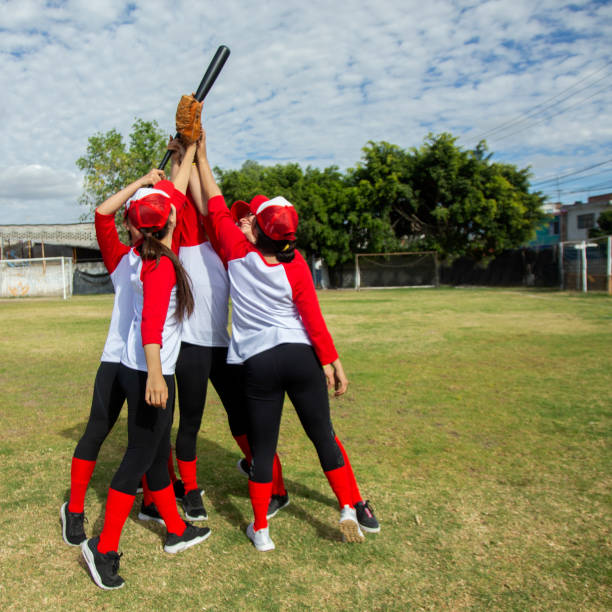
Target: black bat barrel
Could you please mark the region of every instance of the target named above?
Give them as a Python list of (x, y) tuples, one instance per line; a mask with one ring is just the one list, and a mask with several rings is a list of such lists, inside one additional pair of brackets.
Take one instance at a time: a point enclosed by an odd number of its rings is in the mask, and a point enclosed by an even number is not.
[[(228, 58), (230, 54), (230, 49), (224, 45), (218, 46), (218, 48), (205, 73), (194, 95), (197, 100), (201, 102), (206, 96), (212, 87)], [(169, 160), (171, 155), (171, 151), (166, 151), (164, 157), (158, 167), (163, 170)], [(177, 134), (175, 138), (179, 135)]]

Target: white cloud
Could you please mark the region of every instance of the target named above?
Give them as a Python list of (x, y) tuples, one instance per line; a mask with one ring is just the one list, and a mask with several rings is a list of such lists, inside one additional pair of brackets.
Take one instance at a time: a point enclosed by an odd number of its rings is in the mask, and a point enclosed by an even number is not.
[[(79, 179), (74, 161), (86, 151), (88, 136), (115, 128), (127, 136), (135, 118), (154, 119), (169, 133), (173, 131), (174, 109), (180, 94), (195, 89), (218, 44), (227, 44), (233, 53), (206, 102), (205, 112), (212, 162), (225, 168), (237, 168), (249, 157), (272, 163), (291, 161), (323, 167), (334, 164), (346, 169), (359, 161), (361, 147), (369, 140), (387, 140), (406, 148), (420, 145), (427, 132), (451, 131), (463, 146), (474, 146), (477, 136), (521, 116), (610, 62), (609, 45), (612, 23), (610, 5), (583, 0), (564, 5), (555, 0), (501, 0), (481, 1), (351, 0), (341, 3), (276, 0), (258, 4), (234, 0), (222, 4), (152, 1), (70, 0), (60, 3), (12, 0), (2, 3), (0, 49), (3, 62), (0, 83), (3, 92), (2, 165), (0, 192), (29, 204), (25, 209), (14, 205), (4, 222), (20, 223), (25, 210), (34, 223), (38, 208), (41, 219), (57, 205), (56, 221), (75, 221), (83, 212), (77, 204)], [(612, 112), (604, 97), (609, 89), (586, 100), (597, 89), (585, 80), (583, 92), (564, 103), (575, 108), (513, 134), (497, 132), (487, 139), (497, 159), (533, 167), (536, 175), (594, 164), (609, 155)], [(38, 164), (43, 169), (31, 176), (30, 192), (19, 191), (11, 175), (24, 176)], [(607, 67), (608, 80), (600, 84), (611, 86), (612, 68)], [(585, 144), (578, 160), (570, 154)]]
[(26, 166), (7, 167), (0, 170), (0, 199), (9, 200), (17, 200), (21, 199), (32, 200), (43, 200), (49, 198), (77, 198), (81, 188), (81, 180), (76, 174), (65, 172), (59, 172), (47, 166), (33, 164)]

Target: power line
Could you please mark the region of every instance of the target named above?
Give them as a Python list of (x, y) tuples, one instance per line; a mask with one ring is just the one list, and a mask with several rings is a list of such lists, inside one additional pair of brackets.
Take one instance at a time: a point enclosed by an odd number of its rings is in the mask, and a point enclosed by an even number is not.
[(547, 121), (556, 116), (564, 113), (576, 107), (581, 105), (588, 100), (607, 90), (609, 86), (605, 86), (592, 94), (570, 106), (563, 108), (556, 112), (548, 115), (534, 122), (529, 123), (523, 127), (515, 131), (508, 134), (496, 137), (496, 140), (503, 140), (513, 136), (527, 129), (533, 128), (535, 126), (540, 124), (545, 121)]
[(552, 188), (543, 191), (547, 193), (553, 193), (559, 196), (562, 195), (569, 195), (581, 193), (590, 193), (596, 191), (604, 191), (609, 189), (612, 190), (612, 182), (606, 182), (595, 185), (590, 185), (580, 189), (568, 190), (556, 190)]
[(592, 87), (596, 84), (610, 76), (610, 74), (607, 74), (575, 92), (570, 93), (563, 98), (563, 95), (575, 89), (582, 83), (597, 75), (607, 68), (612, 62), (607, 62), (604, 66), (584, 77), (572, 85), (537, 105), (525, 114), (517, 117), (488, 130), (482, 133), (477, 138), (478, 141), (497, 132), (503, 131), (529, 121), (533, 118), (560, 104), (575, 95)]
[(532, 186), (545, 184), (551, 182), (556, 182), (565, 178), (576, 175), (595, 168), (612, 162), (612, 159), (608, 159), (608, 160), (577, 170), (572, 171), (562, 175), (558, 175), (547, 179), (543, 179), (532, 183)]

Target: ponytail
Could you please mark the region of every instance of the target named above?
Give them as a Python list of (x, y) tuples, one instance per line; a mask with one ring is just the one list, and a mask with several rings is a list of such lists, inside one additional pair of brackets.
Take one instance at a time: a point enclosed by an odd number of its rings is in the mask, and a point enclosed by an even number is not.
[(255, 245), (261, 252), (267, 255), (274, 255), (280, 263), (287, 263), (292, 261), (295, 255), (296, 240), (274, 240), (268, 237), (262, 230), (257, 221), (255, 221), (257, 229), (257, 239)]
[(140, 255), (143, 261), (155, 260), (157, 266), (162, 256), (168, 257), (171, 261), (174, 267), (176, 276), (176, 285), (177, 307), (176, 316), (179, 322), (191, 315), (194, 309), (194, 300), (191, 288), (191, 279), (174, 252), (163, 244), (161, 241), (168, 232), (168, 223), (166, 226), (157, 232), (152, 232), (146, 229), (139, 229), (143, 236), (143, 241), (139, 248)]

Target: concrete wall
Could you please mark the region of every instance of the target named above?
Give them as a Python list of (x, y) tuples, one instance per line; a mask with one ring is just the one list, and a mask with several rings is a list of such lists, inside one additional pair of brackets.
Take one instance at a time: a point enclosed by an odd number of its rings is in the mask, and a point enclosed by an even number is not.
[(48, 260), (44, 262), (37, 260), (6, 260), (0, 261), (0, 297), (4, 298), (17, 297), (36, 297), (49, 296), (70, 297), (72, 293), (72, 283), (73, 273), (71, 260), (65, 258), (63, 271), (61, 261), (55, 260)]

